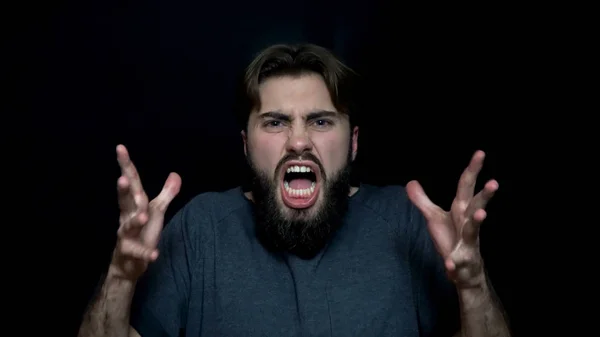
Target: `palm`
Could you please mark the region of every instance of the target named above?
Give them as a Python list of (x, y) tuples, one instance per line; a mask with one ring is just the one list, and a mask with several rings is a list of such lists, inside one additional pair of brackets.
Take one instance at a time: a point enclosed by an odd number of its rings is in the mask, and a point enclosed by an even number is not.
[[(468, 166), (460, 177), (456, 196), (453, 201), (450, 211), (446, 211), (432, 202), (427, 196), (418, 182), (412, 181), (407, 184), (407, 192), (410, 199), (423, 214), (427, 221), (427, 226), (438, 251), (445, 260), (447, 269), (450, 273), (455, 272), (458, 267), (467, 261), (471, 262), (476, 260), (480, 263), (478, 246), (479, 242), (479, 227), (486, 215), (484, 208), (498, 188), (498, 183), (494, 180), (490, 180), (480, 192), (474, 195), (474, 191), (477, 177), (482, 167), (485, 154), (481, 151), (477, 151), (473, 156)], [(465, 278), (470, 275), (457, 275), (456, 278)], [(470, 274), (474, 270), (467, 270), (464, 274)], [(475, 268), (481, 268), (478, 264)]]

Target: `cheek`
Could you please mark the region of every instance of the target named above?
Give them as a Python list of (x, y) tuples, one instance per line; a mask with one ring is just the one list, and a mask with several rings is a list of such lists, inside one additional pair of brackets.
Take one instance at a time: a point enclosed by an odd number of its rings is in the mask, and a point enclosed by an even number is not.
[(253, 161), (255, 165), (261, 169), (266, 171), (270, 174), (272, 174), (281, 157), (281, 146), (279, 146), (279, 142), (277, 141), (276, 137), (261, 137), (252, 142), (251, 152)]
[(347, 165), (348, 154), (350, 142), (343, 139), (336, 138), (327, 139), (321, 143), (321, 151), (319, 151), (322, 157), (323, 165), (329, 175), (334, 172), (338, 171), (346, 165)]

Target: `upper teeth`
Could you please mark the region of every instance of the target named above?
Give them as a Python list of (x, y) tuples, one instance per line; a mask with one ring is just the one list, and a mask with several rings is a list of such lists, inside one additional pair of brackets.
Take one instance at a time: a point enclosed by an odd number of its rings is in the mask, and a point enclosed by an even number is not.
[(287, 173), (296, 172), (311, 172), (311, 168), (307, 166), (301, 166), (295, 165), (297, 166), (291, 166), (287, 169)]

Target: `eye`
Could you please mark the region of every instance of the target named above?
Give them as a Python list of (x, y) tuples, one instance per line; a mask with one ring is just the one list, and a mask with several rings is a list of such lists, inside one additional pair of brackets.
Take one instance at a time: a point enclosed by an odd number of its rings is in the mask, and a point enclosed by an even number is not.
[(270, 121), (266, 121), (263, 125), (265, 127), (271, 128), (278, 127), (282, 125), (281, 121), (275, 120), (268, 120)]
[(330, 120), (324, 119), (319, 119), (315, 121), (315, 125), (318, 127), (328, 127), (332, 125), (333, 124)]

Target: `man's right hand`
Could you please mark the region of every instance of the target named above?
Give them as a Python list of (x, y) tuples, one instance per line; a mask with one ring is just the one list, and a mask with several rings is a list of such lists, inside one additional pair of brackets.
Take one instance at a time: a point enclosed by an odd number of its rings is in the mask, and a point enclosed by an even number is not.
[(149, 263), (155, 260), (158, 256), (157, 246), (163, 226), (165, 212), (169, 204), (179, 192), (181, 187), (181, 177), (175, 173), (171, 173), (167, 179), (162, 190), (158, 196), (150, 202), (142, 186), (138, 172), (131, 160), (126, 147), (119, 144), (116, 149), (118, 162), (121, 169), (121, 176), (118, 180), (117, 185), (120, 214), (120, 226), (118, 230), (118, 238), (109, 270), (111, 276), (135, 281), (143, 274)]

